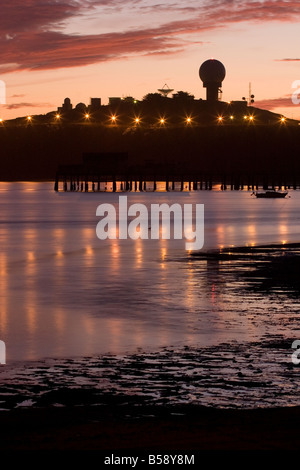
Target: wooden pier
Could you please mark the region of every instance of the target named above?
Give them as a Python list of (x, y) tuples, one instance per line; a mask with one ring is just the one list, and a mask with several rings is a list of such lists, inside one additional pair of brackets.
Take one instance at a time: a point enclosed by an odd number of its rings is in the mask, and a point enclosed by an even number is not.
[(125, 192), (167, 191), (187, 191), (212, 190), (213, 186), (218, 185), (222, 191), (231, 190), (247, 190), (252, 191), (260, 189), (298, 189), (300, 185), (293, 184), (289, 181), (284, 181), (280, 178), (269, 181), (266, 176), (230, 175), (220, 175), (216, 169), (215, 173), (206, 174), (175, 168), (165, 168), (164, 166), (152, 168), (149, 164), (145, 168), (129, 167), (128, 162), (128, 153), (84, 153), (82, 165), (60, 165), (57, 171), (54, 188), (55, 191), (74, 192)]

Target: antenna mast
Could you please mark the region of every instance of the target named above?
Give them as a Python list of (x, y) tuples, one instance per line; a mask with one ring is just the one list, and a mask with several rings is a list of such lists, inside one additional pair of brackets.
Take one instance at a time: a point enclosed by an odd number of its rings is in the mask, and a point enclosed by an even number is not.
[(252, 93), (251, 82), (249, 82), (249, 95), (248, 104), (249, 106), (253, 104), (254, 102), (254, 97), (255, 97)]

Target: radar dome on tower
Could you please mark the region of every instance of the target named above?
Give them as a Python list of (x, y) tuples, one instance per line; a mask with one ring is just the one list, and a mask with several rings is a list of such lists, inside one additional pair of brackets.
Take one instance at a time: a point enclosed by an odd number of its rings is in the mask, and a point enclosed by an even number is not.
[(203, 87), (207, 88), (207, 101), (218, 101), (218, 95), (219, 89), (222, 85), (222, 83), (226, 75), (226, 70), (223, 64), (219, 61), (215, 59), (209, 59), (204, 62), (200, 67), (199, 72), (199, 76), (203, 83)]

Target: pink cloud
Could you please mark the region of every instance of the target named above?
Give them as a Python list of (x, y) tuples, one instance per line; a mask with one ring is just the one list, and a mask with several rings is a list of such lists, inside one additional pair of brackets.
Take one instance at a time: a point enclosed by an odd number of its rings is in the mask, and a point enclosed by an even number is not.
[(19, 102), (21, 103), (17, 103), (6, 105), (5, 106), (6, 109), (11, 110), (30, 107), (35, 108), (39, 107), (43, 108), (48, 107), (53, 107), (53, 104), (47, 103), (37, 103)]
[(145, 3), (134, 0), (84, 0), (80, 2), (73, 0), (15, 0), (11, 2), (2, 2), (0, 21), (0, 37), (2, 44), (0, 51), (0, 71), (4, 73), (16, 70), (41, 70), (80, 66), (125, 58), (132, 55), (155, 55), (171, 54), (179, 50), (184, 50), (188, 44), (182, 36), (189, 34), (195, 34), (195, 43), (200, 44), (199, 35), (216, 28), (223, 28), (233, 23), (249, 21), (296, 21), (300, 18), (298, 1), (284, 0), (249, 1), (217, 0), (215, 2), (203, 1), (196, 4), (192, 2), (186, 4), (177, 0), (169, 7), (174, 17), (181, 17), (183, 12), (190, 17), (158, 25), (153, 28), (139, 28), (126, 31), (116, 31), (105, 34), (67, 34), (63, 32), (64, 25), (72, 18), (83, 16), (88, 11), (92, 11), (96, 6), (106, 8), (134, 9), (135, 13), (145, 8), (157, 12), (166, 8), (166, 4)]
[(22, 98), (26, 95), (22, 94), (15, 94), (10, 97), (11, 98)]
[(117, 33), (88, 36), (70, 36), (57, 32), (35, 33), (24, 33), (13, 41), (9, 41), (5, 49), (0, 52), (0, 63), (12, 63), (18, 55), (18, 64), (14, 70), (22, 70), (26, 69), (37, 70), (87, 65), (98, 62), (107, 61), (117, 58), (123, 58), (130, 54), (134, 54), (152, 52), (158, 53), (169, 49), (177, 48), (179, 44), (178, 40), (167, 35), (164, 38), (162, 33), (158, 31), (148, 30), (142, 30), (126, 33)]
[(80, 10), (79, 5), (76, 6), (76, 3), (68, 0), (55, 2), (50, 0), (26, 0), (26, 2), (19, 0), (15, 0), (12, 2), (1, 2), (0, 31), (0, 36), (5, 37), (9, 41), (9, 37), (13, 38), (15, 34), (18, 34), (23, 31), (36, 31), (52, 24), (56, 24), (68, 18), (76, 15)]
[(295, 104), (293, 104), (290, 94), (289, 96), (278, 98), (268, 99), (257, 101), (255, 101), (255, 107), (263, 109), (272, 110), (276, 108), (282, 108), (295, 107)]
[(283, 62), (296, 62), (300, 61), (300, 58), (285, 58), (283, 59), (276, 59), (276, 61)]

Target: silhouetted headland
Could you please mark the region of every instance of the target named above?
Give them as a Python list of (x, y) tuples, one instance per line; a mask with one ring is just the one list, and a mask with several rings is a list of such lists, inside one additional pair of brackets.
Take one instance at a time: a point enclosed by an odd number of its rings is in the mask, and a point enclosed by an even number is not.
[[(206, 102), (192, 101), (186, 113), (182, 113), (182, 122), (175, 121), (176, 113), (173, 120), (163, 125), (153, 123), (150, 118), (159, 115), (159, 109), (146, 119), (146, 106), (138, 103), (138, 110), (145, 116), (138, 125), (126, 121), (116, 124), (106, 123), (102, 120), (109, 112), (109, 107), (104, 107), (87, 122), (75, 119), (76, 112), (71, 112), (69, 117), (65, 116), (59, 123), (53, 122), (54, 113), (47, 116), (33, 117), (30, 123), (20, 120), (6, 122), (0, 126), (1, 155), (0, 170), (1, 180), (43, 179), (54, 180), (59, 165), (82, 165), (83, 153), (123, 153), (128, 155), (123, 167), (119, 169), (120, 175), (112, 175), (109, 167), (114, 165), (113, 159), (107, 167), (99, 160), (103, 180), (115, 176), (126, 179), (129, 173), (132, 179), (172, 177), (179, 178), (211, 180), (215, 182), (253, 184), (300, 185), (299, 140), (300, 127), (293, 121), (280, 122), (279, 116), (271, 112), (246, 107), (241, 111), (235, 122), (216, 122), (217, 112), (201, 111), (207, 106)], [(255, 114), (255, 122), (242, 122), (244, 112)], [(217, 103), (218, 108), (229, 111), (229, 105), (225, 103)], [(183, 122), (186, 114), (194, 115), (191, 123)], [(174, 101), (165, 97), (163, 100)]]
[(300, 182), (300, 171), (298, 155), (299, 122), (271, 112), (253, 107), (254, 98), (249, 89), (249, 99), (243, 98), (239, 101), (223, 102), (221, 86), (226, 74), (225, 66), (217, 59), (208, 59), (199, 67), (199, 76), (206, 91), (206, 100), (197, 100), (190, 93), (179, 91), (168, 97), (174, 90), (165, 85), (155, 93), (149, 93), (140, 101), (130, 97), (111, 97), (107, 106), (101, 105), (101, 98), (92, 98), (89, 106), (79, 102), (74, 108), (69, 97), (56, 110), (41, 116), (27, 116), (0, 123), (0, 172), (2, 180), (56, 180), (55, 189), (62, 180), (64, 188), (89, 190), (89, 183), (100, 186), (101, 181), (124, 181), (126, 189), (131, 189), (130, 182), (139, 180), (139, 190), (145, 181), (165, 181), (168, 190), (168, 182), (188, 181), (196, 187), (210, 189), (213, 183), (220, 183), (225, 190), (229, 184), (232, 189), (239, 189), (242, 185), (255, 186), (298, 186)]
[[(209, 59), (200, 66), (199, 74), (207, 93), (206, 100), (197, 100), (189, 93), (180, 91), (168, 97), (173, 90), (168, 88), (158, 89), (159, 93), (149, 93), (140, 101), (130, 97), (125, 98), (111, 97), (107, 106), (102, 106), (100, 98), (92, 98), (89, 106), (79, 102), (74, 108), (69, 98), (56, 110), (45, 115), (21, 117), (14, 120), (0, 122), (0, 172), (2, 180), (38, 179), (47, 180), (61, 179), (73, 185), (73, 179), (79, 182), (120, 181), (142, 181), (149, 180), (207, 182), (209, 188), (213, 182), (238, 188), (242, 185), (252, 186), (257, 185), (291, 185), (296, 186), (300, 184), (300, 170), (298, 154), (299, 122), (253, 106), (253, 94), (239, 101), (221, 102), (221, 86), (226, 74), (225, 68), (220, 61)], [(84, 154), (93, 154), (94, 162), (87, 162)], [(127, 155), (121, 162), (120, 154)]]

